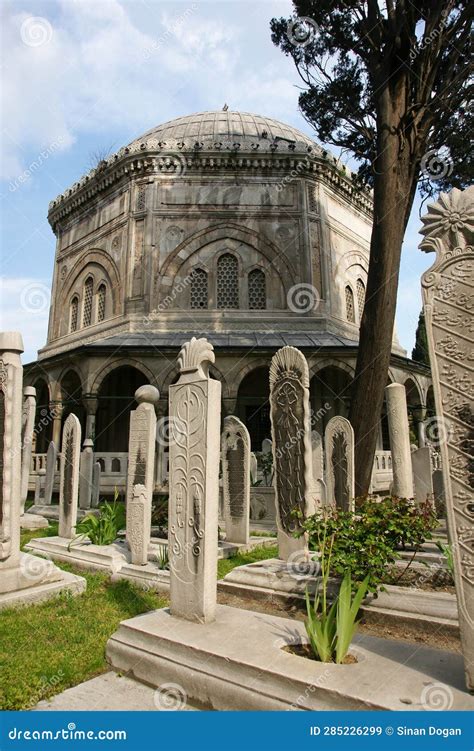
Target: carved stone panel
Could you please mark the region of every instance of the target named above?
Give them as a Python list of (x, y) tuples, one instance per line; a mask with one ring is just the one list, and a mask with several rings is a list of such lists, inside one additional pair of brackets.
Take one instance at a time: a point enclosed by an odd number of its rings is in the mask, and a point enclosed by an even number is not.
[(51, 441), (48, 448), (46, 460), (46, 474), (45, 483), (44, 504), (50, 505), (52, 501), (52, 497), (54, 481), (56, 471), (57, 457), (57, 449), (55, 443)]
[(250, 488), (250, 438), (247, 428), (236, 416), (229, 416), (224, 419), (224, 427), (221, 442), (221, 449), (224, 513), (226, 536), (227, 542), (248, 544), (249, 538)]
[(81, 427), (77, 416), (72, 413), (66, 418), (62, 435), (62, 447), (60, 471), (59, 521), (59, 537), (71, 539), (74, 535), (77, 518), (79, 483), (79, 472), (81, 448)]
[(422, 276), (422, 290), (437, 417), (442, 438), (440, 445), (449, 535), (454, 555), (454, 568), (462, 646), (464, 655), (467, 687), (474, 690), (474, 392), (473, 385), (474, 363), (473, 345), (474, 321), (474, 242), (474, 187), (463, 191), (455, 189), (449, 194), (441, 194), (438, 202), (429, 205), (427, 214), (422, 218), (424, 238), (420, 245), (421, 250), (429, 252), (434, 250), (437, 254), (435, 264)]
[(32, 449), (35, 422), (36, 404), (36, 389), (33, 387), (24, 387), (24, 397), (22, 419), (22, 458), (21, 481), (21, 513), (24, 514), (24, 507), (28, 493), (28, 486)]
[(169, 539), (171, 612), (177, 616), (200, 622), (215, 620), (218, 517), (218, 492), (221, 383), (209, 378), (209, 365), (215, 361), (213, 349), (206, 339), (193, 339), (182, 347), (178, 360), (180, 375), (179, 381), (170, 387), (170, 408), (171, 438), (169, 447), (170, 463), (169, 486)]
[(343, 510), (353, 510), (354, 506), (355, 488), (354, 459), (354, 433), (350, 422), (342, 416), (336, 416), (330, 419), (325, 429), (326, 481), (327, 503)]
[(272, 359), (270, 370), (270, 407), (272, 430), (272, 445), (274, 465), (274, 482), (277, 511), (279, 556), (285, 560), (290, 556), (300, 554), (304, 557), (307, 551), (307, 541), (304, 535), (298, 538), (293, 535), (302, 530), (299, 515), (303, 518), (314, 512), (314, 508), (309, 397), (309, 379), (308, 366), (305, 358), (301, 352), (295, 348), (287, 346), (279, 350)]
[(133, 486), (133, 494), (127, 505), (127, 539), (131, 554), (131, 563), (138, 565), (146, 565), (148, 561), (148, 547), (150, 539), (151, 521), (151, 511), (149, 499), (149, 493), (144, 485), (139, 484)]

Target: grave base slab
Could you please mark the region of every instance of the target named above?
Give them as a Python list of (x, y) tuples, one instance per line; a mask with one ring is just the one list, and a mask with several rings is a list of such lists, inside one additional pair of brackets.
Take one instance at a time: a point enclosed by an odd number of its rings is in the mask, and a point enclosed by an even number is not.
[(70, 539), (55, 536), (55, 537), (33, 539), (26, 545), (25, 549), (48, 558), (69, 563), (85, 570), (101, 570), (112, 574), (117, 572), (127, 560), (127, 549), (125, 543), (118, 542), (110, 545), (99, 546), (88, 543), (72, 544)]
[(220, 605), (214, 622), (203, 624), (176, 618), (166, 609), (154, 611), (123, 622), (107, 644), (107, 660), (114, 670), (158, 688), (164, 684), (177, 684), (186, 700), (215, 710), (412, 710), (429, 709), (429, 686), (442, 683), (446, 694), (446, 709), (474, 710), (474, 698), (465, 691), (462, 655), (379, 638), (358, 635), (350, 650), (358, 661), (354, 664), (340, 665), (320, 663), (285, 651), (285, 645), (307, 643), (304, 625), (298, 621)]
[[(34, 504), (28, 511), (28, 513), (38, 515), (47, 520), (59, 521), (59, 505), (57, 504), (44, 505)], [(83, 519), (86, 515), (91, 514), (97, 515), (100, 511), (97, 509), (92, 509), (84, 510), (78, 508), (77, 515), (78, 520)]]
[(118, 572), (112, 574), (111, 579), (113, 582), (125, 579), (132, 582), (137, 586), (146, 590), (152, 590), (156, 592), (169, 594), (170, 586), (170, 574), (168, 570), (160, 569), (153, 562), (149, 562), (145, 565), (140, 565), (129, 563), (124, 563)]
[(58, 595), (63, 592), (67, 592), (73, 595), (78, 595), (86, 590), (86, 580), (82, 577), (61, 570), (51, 564), (43, 574), (38, 567), (40, 561), (34, 556), (23, 554), (20, 560), (20, 568), (5, 573), (16, 575), (18, 587), (0, 594), (0, 610), (7, 608), (22, 606), (42, 602)]
[(48, 521), (42, 516), (35, 513), (31, 513), (30, 511), (23, 514), (20, 518), (20, 523), (21, 529), (26, 530), (31, 530), (40, 529), (48, 527)]

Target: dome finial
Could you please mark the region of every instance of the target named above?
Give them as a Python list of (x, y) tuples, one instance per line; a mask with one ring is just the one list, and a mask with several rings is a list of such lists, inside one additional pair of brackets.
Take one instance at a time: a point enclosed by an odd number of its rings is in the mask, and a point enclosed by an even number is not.
[(228, 106), (227, 103), (225, 103), (222, 109), (222, 110), (226, 112), (228, 110)]

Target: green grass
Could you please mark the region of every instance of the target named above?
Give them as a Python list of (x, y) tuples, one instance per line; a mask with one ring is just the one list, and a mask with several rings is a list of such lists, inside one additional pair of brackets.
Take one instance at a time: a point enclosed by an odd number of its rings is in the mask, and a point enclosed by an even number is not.
[(231, 558), (222, 559), (218, 561), (218, 579), (222, 579), (229, 572), (236, 567), (259, 561), (277, 557), (278, 555), (278, 551), (277, 546), (268, 547), (260, 546), (250, 552), (236, 555)]
[[(0, 618), (0, 709), (7, 710), (27, 709), (39, 701), (106, 671), (105, 650), (107, 641), (123, 620), (167, 605), (167, 600), (153, 592), (146, 592), (125, 581), (111, 583), (107, 575), (82, 571), (65, 564), (57, 564), (62, 568), (85, 577), (87, 581), (87, 591), (76, 597), (64, 594), (47, 602), (16, 609), (2, 610)], [(33, 537), (46, 536), (56, 533), (54, 528), (22, 533), (22, 545)]]

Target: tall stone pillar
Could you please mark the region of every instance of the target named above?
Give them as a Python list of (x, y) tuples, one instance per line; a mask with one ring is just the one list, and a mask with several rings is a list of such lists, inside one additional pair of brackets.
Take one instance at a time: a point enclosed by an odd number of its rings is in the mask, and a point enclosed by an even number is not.
[(98, 407), (98, 399), (95, 397), (89, 395), (85, 395), (82, 400), (86, 413), (85, 440), (89, 439), (94, 441), (95, 437), (95, 429), (96, 415)]
[(405, 385), (397, 383), (392, 383), (385, 388), (386, 403), (392, 459), (393, 478), (392, 495), (402, 498), (413, 498), (414, 494), (408, 417)]
[(209, 367), (215, 360), (212, 344), (205, 339), (193, 338), (182, 347), (178, 357), (179, 381), (170, 387), (170, 422), (169, 532), (170, 582), (170, 608), (173, 615), (199, 622), (213, 621), (215, 616), (217, 589), (217, 560), (220, 434), (221, 383), (209, 378)]
[(438, 202), (429, 205), (427, 214), (422, 218), (424, 238), (420, 244), (421, 251), (436, 252), (436, 259), (432, 267), (425, 272), (422, 278), (422, 291), (439, 437), (448, 528), (454, 559), (454, 575), (458, 605), (459, 620), (467, 687), (474, 691), (474, 437), (473, 432), (474, 418), (472, 344), (473, 318), (474, 226), (473, 213), (474, 187), (462, 191), (455, 189), (448, 194), (441, 193)]
[(94, 461), (93, 442), (90, 438), (86, 438), (83, 444), (83, 449), (81, 454), (80, 465), (79, 490), (79, 508), (82, 510), (87, 510), (91, 508), (92, 484), (92, 478)]
[(36, 403), (36, 389), (33, 387), (25, 387), (23, 393), (24, 396), (22, 418), (22, 449), (21, 472), (21, 514), (23, 515), (28, 492), (28, 486), (30, 470), (32, 450), (32, 443), (35, 423)]
[(59, 525), (59, 536), (70, 539), (74, 535), (77, 519), (81, 441), (81, 427), (77, 416), (72, 413), (67, 418), (64, 425), (62, 440), (62, 449), (60, 467)]
[(61, 448), (61, 430), (63, 410), (63, 406), (61, 402), (51, 402), (49, 406), (50, 412), (53, 417), (52, 436), (52, 441), (54, 442), (55, 446)]

